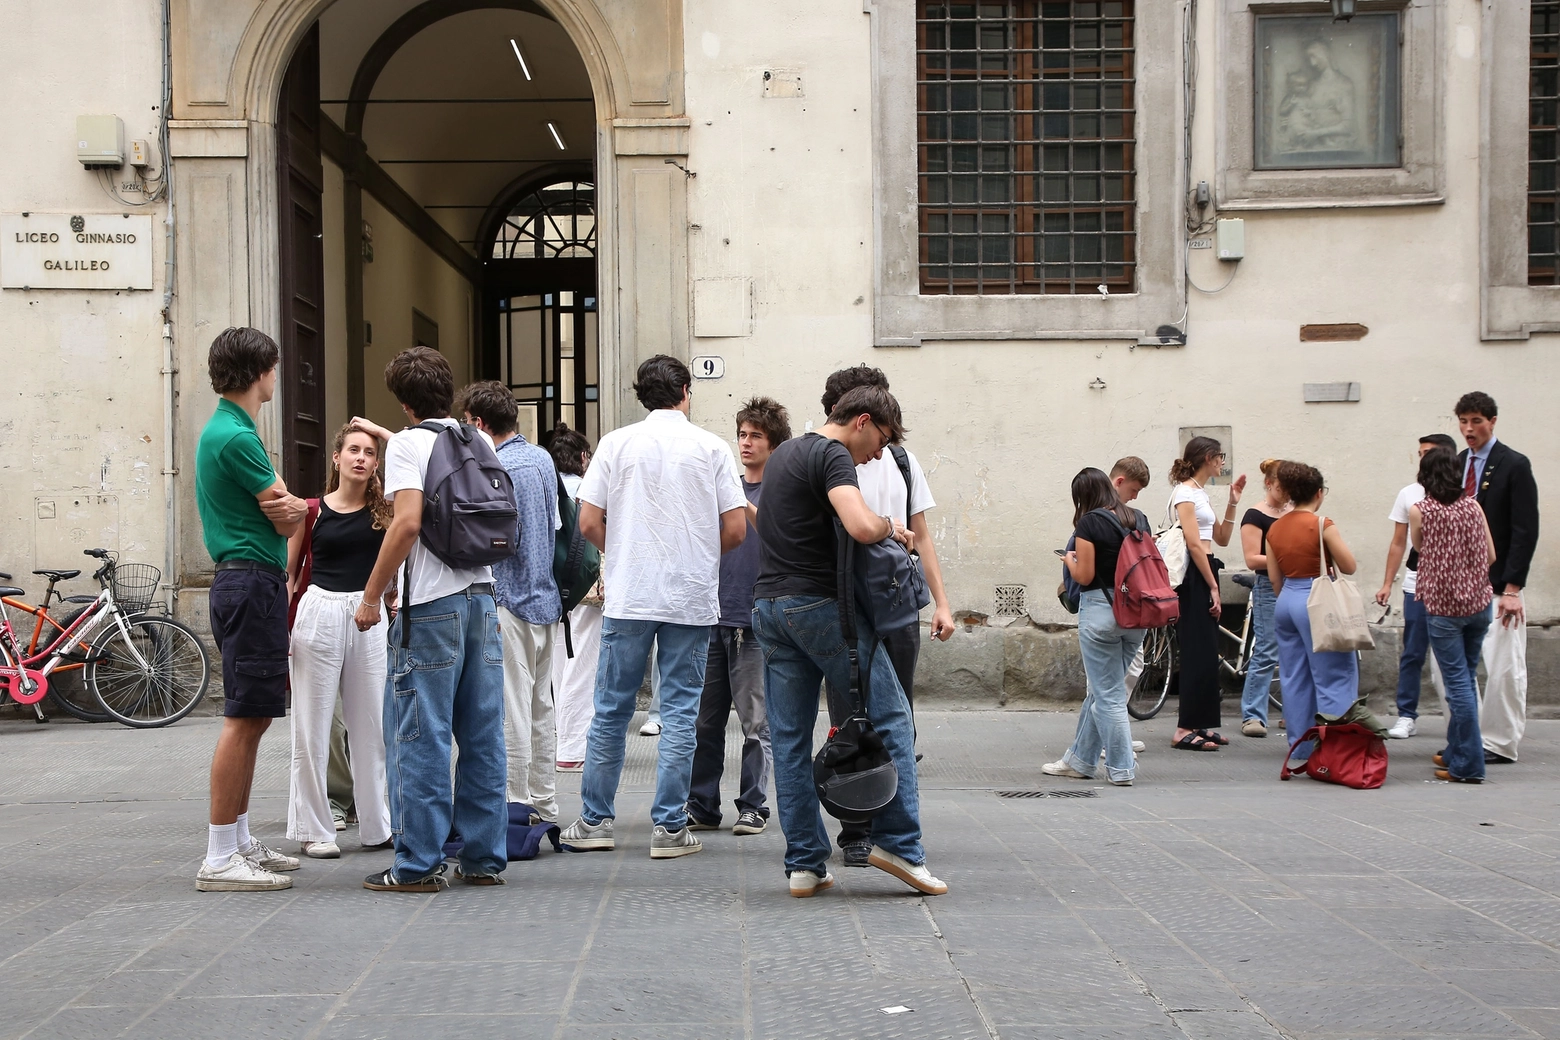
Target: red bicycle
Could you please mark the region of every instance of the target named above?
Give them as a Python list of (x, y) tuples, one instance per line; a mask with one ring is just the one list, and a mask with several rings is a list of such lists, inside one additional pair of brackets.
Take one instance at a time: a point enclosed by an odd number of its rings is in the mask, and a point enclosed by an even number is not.
[[(89, 549), (84, 554), (103, 561), (94, 576), (102, 591), (92, 602), (62, 622), (48, 621), (57, 630), (42, 648), (38, 646), (45, 621), (40, 617), (26, 651), (18, 642), (5, 608), (13, 601), (0, 599), (0, 689), (18, 703), (36, 705), (49, 691), (50, 677), (61, 668), (81, 669), (85, 686), (105, 715), (135, 729), (165, 726), (189, 714), (204, 696), (210, 680), (210, 660), (204, 645), (194, 631), (170, 618), (146, 613), (158, 587), (161, 572), (147, 564), (118, 565), (117, 554), (105, 549)], [(25, 590), (3, 585), (0, 597), (21, 596)], [(48, 572), (52, 583), (75, 572)]]

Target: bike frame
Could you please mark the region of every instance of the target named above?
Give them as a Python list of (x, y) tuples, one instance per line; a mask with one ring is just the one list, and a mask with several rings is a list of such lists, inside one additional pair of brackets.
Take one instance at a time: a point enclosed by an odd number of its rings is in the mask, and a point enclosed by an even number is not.
[[(34, 637), (35, 643), (26, 656), (22, 654), (7, 614), (3, 618), (3, 625), (0, 629), (9, 645), (17, 654), (16, 668), (33, 668), (40, 662), (46, 662), (38, 670), (46, 676), (52, 674), (59, 665), (69, 643), (82, 643), (94, 636), (108, 618), (112, 618), (140, 668), (146, 668), (150, 666), (141, 656), (129, 636), (129, 627), (122, 612), (115, 606), (111, 581), (105, 584), (96, 600), (71, 625), (63, 628), (44, 650), (36, 652), (36, 631)], [(50, 623), (60, 627), (51, 617)], [(41, 618), (37, 625), (41, 630)]]

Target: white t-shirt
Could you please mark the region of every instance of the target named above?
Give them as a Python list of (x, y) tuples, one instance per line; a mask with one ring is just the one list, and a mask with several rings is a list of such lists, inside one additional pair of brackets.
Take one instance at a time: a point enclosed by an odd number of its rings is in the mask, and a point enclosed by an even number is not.
[(720, 514), (747, 506), (737, 466), (727, 442), (694, 424), (679, 409), (653, 410), (643, 421), (608, 433), (601, 438), (576, 497), (606, 511), (606, 543), (604, 553), (605, 616), (620, 620), (645, 620), (687, 625), (715, 625), (719, 619)]
[[(1389, 515), (1389, 519), (1394, 523), (1410, 524), (1410, 508), (1420, 503), (1426, 497), (1425, 489), (1416, 482), (1405, 487), (1399, 492)], [(1414, 594), (1417, 583), (1417, 570), (1408, 567), (1405, 572), (1401, 590), (1406, 594)]]
[[(462, 591), (474, 583), (489, 583), (493, 581), (491, 568), (453, 569), (429, 552), (419, 536), (411, 551), (411, 588), (406, 591), (403, 601), (407, 606), (425, 603)], [(438, 435), (429, 430), (407, 429), (393, 435), (385, 451), (384, 464), (384, 494), (392, 502), (397, 492), (403, 490), (423, 491), (430, 457)], [(447, 418), (432, 420), (447, 425), (457, 425), (457, 420)], [(491, 439), (485, 432), (477, 431), (491, 446)]]
[(1200, 539), (1204, 541), (1212, 541), (1216, 517), (1206, 489), (1180, 483), (1174, 487), (1170, 501), (1172, 516), (1176, 512), (1175, 508), (1179, 503), (1188, 502), (1193, 504)]
[(902, 524), (908, 524), (908, 518), (935, 506), (923, 469), (912, 452), (906, 451), (911, 473), (911, 487), (907, 502), (907, 487), (902, 473), (889, 448), (885, 448), (880, 457), (857, 466), (857, 477), (861, 492), (869, 508), (875, 513), (891, 517)]

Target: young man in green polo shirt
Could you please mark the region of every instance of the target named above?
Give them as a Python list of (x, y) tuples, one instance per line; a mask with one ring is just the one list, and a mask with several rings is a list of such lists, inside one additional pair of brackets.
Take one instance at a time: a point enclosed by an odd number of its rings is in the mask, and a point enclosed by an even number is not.
[(273, 718), (284, 717), (288, 652), (287, 540), (307, 516), (307, 502), (288, 493), (255, 429), (260, 406), (274, 397), (280, 349), (272, 339), (253, 328), (229, 328), (215, 337), (208, 355), (209, 376), (221, 400), (201, 435), (196, 454), (196, 495), (206, 549), (217, 565), (209, 596), (211, 630), (220, 650), (225, 693), (224, 722), (211, 763), (209, 849), (197, 876), (198, 891), (268, 891), (290, 888), (291, 880), (279, 872), (297, 869), (300, 860), (275, 851), (248, 834), (248, 807), (259, 741)]

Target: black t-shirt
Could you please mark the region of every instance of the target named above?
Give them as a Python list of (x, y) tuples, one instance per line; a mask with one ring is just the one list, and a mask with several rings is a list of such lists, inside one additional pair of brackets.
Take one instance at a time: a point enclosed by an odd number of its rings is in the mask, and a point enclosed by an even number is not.
[(788, 596), (837, 597), (837, 565), (834, 520), (836, 515), (827, 492), (841, 486), (859, 487), (854, 463), (844, 444), (813, 433), (781, 443), (766, 464), (757, 527), (761, 547), (758, 578), (754, 588), (754, 598), (778, 598)]
[(367, 507), (348, 513), (335, 512), (322, 498), (319, 505), (319, 514), (311, 536), (312, 567), (310, 584), (330, 592), (355, 592), (363, 590), (376, 562), (385, 533), (374, 529), (372, 511)]
[(1271, 516), (1257, 508), (1249, 508), (1241, 520), (1241, 526), (1255, 526), (1261, 530), (1261, 551), (1264, 556), (1267, 552), (1267, 533), (1277, 518)]
[[(1125, 538), (1125, 533), (1119, 519), (1102, 510), (1093, 510), (1080, 519), (1074, 533), (1075, 538), (1089, 541), (1094, 546), (1095, 558), (1095, 575), (1092, 581), (1082, 586), (1084, 590), (1109, 588), (1113, 586), (1121, 547)], [(1137, 528), (1146, 528), (1146, 519), (1139, 510), (1131, 509)]]

